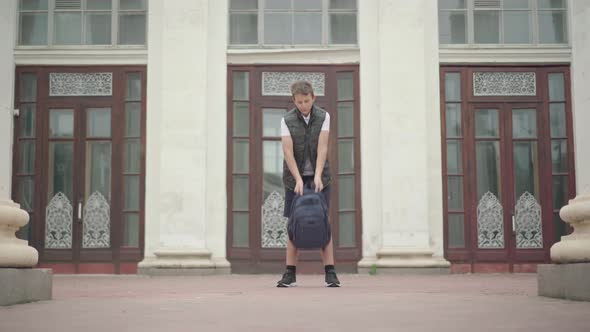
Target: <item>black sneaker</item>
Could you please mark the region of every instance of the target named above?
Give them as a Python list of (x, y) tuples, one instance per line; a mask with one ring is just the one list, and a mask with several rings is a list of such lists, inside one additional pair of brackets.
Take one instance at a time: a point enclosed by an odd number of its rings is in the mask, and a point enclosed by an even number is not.
[(325, 282), (327, 287), (339, 287), (341, 286), (336, 274), (337, 273), (333, 270), (326, 272), (325, 277)]
[(296, 286), (296, 274), (290, 271), (286, 271), (283, 275), (281, 280), (277, 282), (277, 287), (292, 287)]

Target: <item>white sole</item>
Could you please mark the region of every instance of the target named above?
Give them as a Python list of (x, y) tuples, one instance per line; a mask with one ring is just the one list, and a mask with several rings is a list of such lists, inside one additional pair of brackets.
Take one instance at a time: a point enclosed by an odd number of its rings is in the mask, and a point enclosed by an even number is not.
[(295, 287), (298, 285), (295, 283), (293, 283), (289, 285), (283, 284), (279, 284), (281, 285), (276, 287), (280, 288), (286, 288)]
[(325, 286), (328, 287), (335, 288), (337, 287), (341, 287), (340, 284), (331, 284), (325, 283)]

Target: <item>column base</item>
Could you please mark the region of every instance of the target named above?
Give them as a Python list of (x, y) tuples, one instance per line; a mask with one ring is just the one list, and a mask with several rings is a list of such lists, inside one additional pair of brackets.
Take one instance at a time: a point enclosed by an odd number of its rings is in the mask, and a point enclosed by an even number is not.
[(48, 300), (52, 299), (52, 269), (34, 269), (26, 268), (22, 269), (6, 268), (0, 268), (0, 287), (3, 291), (0, 294), (0, 306), (2, 306)]
[(167, 248), (154, 251), (155, 257), (146, 257), (138, 266), (138, 274), (155, 276), (162, 275), (201, 275), (226, 274), (230, 274), (230, 265), (228, 261), (224, 259), (212, 259), (210, 252), (204, 249), (173, 249)]
[(583, 301), (590, 301), (590, 283), (587, 281), (590, 280), (590, 262), (585, 263), (567, 264), (541, 264), (537, 266), (538, 295), (548, 297), (565, 299)]
[(432, 251), (428, 249), (406, 248), (384, 248), (377, 252), (376, 259), (369, 258), (365, 258), (359, 262), (358, 267), (359, 273), (382, 274), (405, 274), (403, 273), (413, 274), (417, 273), (422, 274), (450, 274), (450, 263), (441, 257), (434, 257)]
[(12, 268), (31, 267), (35, 266), (38, 261), (38, 251), (32, 247), (28, 246), (28, 242), (15, 237), (15, 232), (28, 223), (29, 217), (28, 213), (20, 208), (20, 205), (15, 203), (11, 200), (0, 199), (0, 267)]

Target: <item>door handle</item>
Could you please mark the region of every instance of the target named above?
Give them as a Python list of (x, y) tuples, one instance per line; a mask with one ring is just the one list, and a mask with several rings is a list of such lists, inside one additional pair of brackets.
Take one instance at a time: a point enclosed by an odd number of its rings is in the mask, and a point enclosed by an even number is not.
[(82, 222), (82, 200), (79, 200), (78, 205), (78, 221), (81, 222)]
[(512, 230), (514, 234), (515, 232), (515, 217), (516, 216), (512, 215)]

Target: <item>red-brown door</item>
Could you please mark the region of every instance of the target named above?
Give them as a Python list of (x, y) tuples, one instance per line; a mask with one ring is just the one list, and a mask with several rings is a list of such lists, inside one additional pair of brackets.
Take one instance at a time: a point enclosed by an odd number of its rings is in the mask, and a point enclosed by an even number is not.
[(545, 135), (541, 119), (541, 104), (533, 103), (478, 103), (472, 105), (467, 117), (466, 153), (472, 166), (468, 170), (470, 181), (466, 195), (470, 210), (471, 236), (474, 259), (479, 262), (542, 262), (546, 257), (545, 251), (552, 228), (552, 216), (549, 210), (541, 208), (550, 205), (546, 194), (551, 187), (551, 177), (546, 176), (547, 154), (547, 142), (542, 139)]

